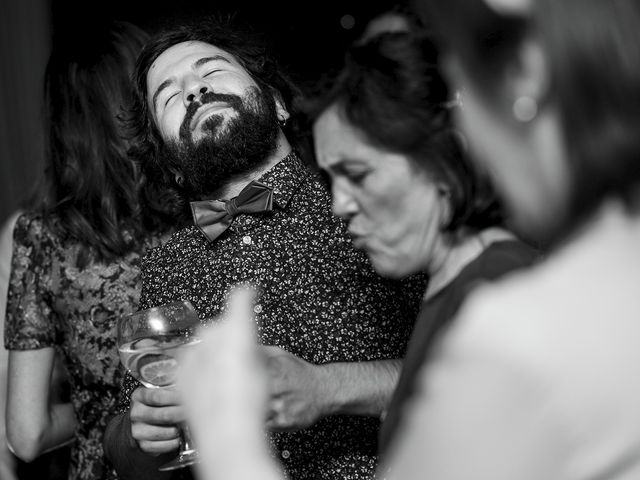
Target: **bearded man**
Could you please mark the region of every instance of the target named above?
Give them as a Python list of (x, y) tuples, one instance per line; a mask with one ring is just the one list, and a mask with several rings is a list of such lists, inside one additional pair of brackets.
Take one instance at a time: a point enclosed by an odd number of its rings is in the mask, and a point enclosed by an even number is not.
[[(325, 478), (366, 479), (374, 477), (379, 419), (395, 386), (402, 358), (425, 285), (424, 277), (399, 282), (383, 279), (374, 272), (364, 253), (354, 248), (344, 222), (332, 214), (330, 191), (315, 168), (300, 158), (294, 104), (299, 92), (255, 38), (231, 24), (208, 18), (198, 23), (180, 26), (157, 34), (140, 54), (136, 72), (138, 96), (136, 110), (137, 148), (133, 151), (167, 203), (168, 189), (175, 193), (175, 209), (190, 207), (194, 224), (181, 229), (143, 259), (140, 309), (180, 300), (192, 301), (202, 320), (220, 315), (226, 294), (237, 283), (251, 283), (261, 292), (254, 309), (261, 348), (269, 367), (270, 400), (265, 426), (275, 455), (281, 460), (288, 476), (297, 480)], [(123, 387), (123, 412), (112, 420), (105, 435), (105, 451), (121, 478), (178, 478), (190, 475), (189, 468), (158, 473), (158, 467), (176, 455), (184, 413), (177, 392), (170, 388), (149, 389), (128, 376)]]

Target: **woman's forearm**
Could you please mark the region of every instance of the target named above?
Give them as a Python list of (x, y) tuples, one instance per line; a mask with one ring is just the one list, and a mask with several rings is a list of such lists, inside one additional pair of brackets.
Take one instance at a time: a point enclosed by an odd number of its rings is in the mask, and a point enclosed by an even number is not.
[(76, 425), (76, 420), (71, 403), (55, 403), (50, 392), (51, 378), (54, 361), (54, 348), (41, 348), (43, 349), (10, 352), (7, 397), (7, 408), (6, 425), (8, 442), (16, 456), (27, 462), (31, 461), (46, 451), (53, 449), (66, 443), (73, 437)]
[(73, 439), (76, 423), (73, 409), (70, 403), (51, 405), (48, 422), (30, 422), (30, 425), (22, 425), (18, 422), (8, 421), (8, 443), (13, 453), (25, 462), (29, 462), (46, 452), (56, 449), (66, 444)]

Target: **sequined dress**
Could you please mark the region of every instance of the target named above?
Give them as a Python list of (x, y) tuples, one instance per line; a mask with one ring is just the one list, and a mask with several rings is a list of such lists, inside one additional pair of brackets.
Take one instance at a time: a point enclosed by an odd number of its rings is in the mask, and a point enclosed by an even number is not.
[(25, 213), (19, 217), (15, 225), (12, 267), (8, 295), (5, 331), (5, 347), (11, 350), (28, 350), (52, 347), (61, 352), (69, 376), (71, 401), (78, 421), (75, 441), (71, 448), (70, 480), (103, 480), (117, 478), (112, 468), (104, 462), (102, 438), (108, 417), (114, 414), (123, 375), (116, 346), (115, 323), (116, 317), (137, 307), (139, 296), (139, 262), (142, 253), (160, 242), (150, 238), (142, 249), (110, 263), (91, 262), (84, 268), (77, 268), (78, 244), (67, 238), (60, 238), (45, 225), (41, 216), (31, 213)]
[[(264, 344), (279, 346), (315, 364), (340, 361), (359, 361), (402, 358), (426, 283), (422, 276), (402, 282), (381, 279), (373, 270), (365, 254), (354, 249), (344, 222), (332, 214), (330, 192), (317, 173), (304, 164), (295, 154), (290, 154), (258, 180), (274, 189), (274, 208), (273, 212), (239, 216), (227, 231), (210, 243), (196, 227), (188, 227), (179, 231), (163, 246), (152, 251), (144, 258), (142, 267), (143, 283), (141, 307), (149, 307), (179, 299), (191, 300), (202, 318), (214, 317), (220, 313), (225, 293), (234, 283), (249, 282), (261, 286), (261, 296), (254, 309), (259, 335)], [(379, 419), (344, 415), (325, 418), (309, 429), (288, 433), (271, 434), (270, 441), (274, 451), (290, 479), (364, 479), (374, 477)], [(140, 384), (127, 374), (124, 399)], [(186, 472), (178, 472), (175, 479)]]

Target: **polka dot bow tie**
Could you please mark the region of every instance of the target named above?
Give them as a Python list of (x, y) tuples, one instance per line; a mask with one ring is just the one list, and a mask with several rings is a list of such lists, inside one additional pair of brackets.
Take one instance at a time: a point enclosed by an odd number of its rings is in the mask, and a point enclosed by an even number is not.
[(252, 181), (235, 197), (229, 200), (207, 200), (190, 202), (194, 223), (210, 242), (214, 240), (227, 229), (238, 215), (271, 211), (273, 202), (273, 192), (271, 188), (257, 181)]

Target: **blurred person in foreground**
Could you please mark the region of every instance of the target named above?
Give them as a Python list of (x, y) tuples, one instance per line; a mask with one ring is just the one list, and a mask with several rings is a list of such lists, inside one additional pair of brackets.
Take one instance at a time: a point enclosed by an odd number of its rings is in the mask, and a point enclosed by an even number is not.
[[(396, 436), (412, 421), (405, 413), (406, 406), (415, 400), (415, 379), (435, 353), (434, 346), (449, 329), (457, 311), (467, 295), (479, 286), (531, 265), (538, 257), (537, 252), (506, 229), (500, 205), (484, 172), (474, 167), (464, 153), (450, 117), (458, 107), (436, 68), (437, 55), (431, 40), (427, 36), (401, 32), (381, 34), (349, 50), (343, 70), (326, 94), (312, 103), (309, 108), (314, 118), (313, 134), (319, 165), (331, 176), (334, 212), (347, 220), (355, 244), (366, 252), (377, 272), (392, 278), (401, 278), (421, 271), (431, 278), (409, 344), (398, 384), (382, 425), (379, 452), (384, 458), (396, 442)], [(224, 361), (224, 354), (234, 358), (236, 353), (218, 344), (215, 335), (198, 362), (201, 377), (187, 370), (185, 400), (193, 410), (189, 416), (202, 442), (216, 443), (215, 447), (207, 446), (203, 458), (203, 478), (230, 477), (230, 473), (261, 478), (257, 471), (250, 473), (253, 451), (244, 462), (230, 450), (248, 448), (235, 443), (225, 444), (207, 438), (205, 429), (222, 429), (224, 425), (207, 425), (202, 419), (215, 417), (215, 413), (205, 411), (215, 405), (223, 422), (242, 423), (258, 418), (253, 411), (242, 413), (241, 407), (263, 409), (256, 399), (264, 396), (258, 392), (260, 370), (258, 357)], [(250, 399), (231, 400), (222, 379), (231, 374), (216, 370), (230, 362), (248, 366), (245, 372), (234, 371), (234, 382), (247, 381), (245, 386), (230, 385), (228, 389), (245, 388), (252, 391)], [(218, 377), (217, 391), (211, 386), (198, 386), (198, 378)], [(260, 424), (239, 428), (258, 436)], [(234, 410), (226, 413), (217, 403), (228, 403)], [(252, 438), (245, 443), (260, 448)], [(229, 465), (231, 458), (239, 465)], [(230, 420), (231, 412), (239, 415)], [(221, 359), (214, 358), (218, 350)]]
[[(168, 219), (158, 205), (153, 206), (144, 199), (141, 171), (128, 156), (127, 132), (122, 117), (132, 94), (130, 78), (137, 54), (148, 37), (143, 30), (128, 22), (95, 22), (74, 34), (84, 36), (80, 39), (67, 32), (57, 34), (45, 73), (44, 98), (47, 144), (45, 172), (33, 205), (18, 217), (15, 224), (5, 328), (5, 346), (9, 349), (7, 423), (8, 440), (16, 455), (27, 462), (65, 443), (71, 443), (71, 462), (68, 479), (115, 479), (115, 473), (103, 458), (102, 437), (108, 418), (114, 414), (122, 375), (116, 344), (115, 325), (118, 317), (134, 309), (139, 297), (139, 260), (146, 250), (159, 243)], [(70, 401), (56, 404), (49, 391), (56, 350), (60, 352), (70, 380)]]
[(415, 402), (411, 424), (394, 447), (388, 478), (484, 479), (489, 480), (590, 479), (627, 480), (640, 478), (640, 275), (640, 23), (640, 4), (635, 0), (519, 0), (451, 1), (419, 0), (415, 3), (439, 34), (444, 69), (452, 86), (462, 91), (462, 105), (458, 119), (477, 161), (488, 167), (520, 233), (550, 246), (544, 261), (536, 267), (472, 294), (420, 380), (421, 400)]
[[(296, 101), (299, 91), (265, 49), (259, 36), (230, 19), (212, 17), (159, 32), (145, 47), (139, 58), (136, 73), (139, 137), (136, 146), (141, 160), (165, 175), (167, 189), (173, 190), (187, 208), (191, 207), (195, 224), (177, 231), (165, 245), (150, 252), (143, 260), (141, 309), (183, 299), (192, 301), (202, 320), (218, 316), (224, 309), (225, 292), (236, 283), (250, 282), (259, 289), (255, 320), (263, 356), (269, 367), (269, 408), (265, 420), (272, 453), (279, 458), (290, 478), (372, 478), (376, 468), (379, 418), (394, 389), (406, 345), (425, 286), (424, 275), (394, 281), (377, 275), (364, 253), (357, 250), (349, 237), (346, 222), (332, 214), (330, 190), (317, 171), (301, 157)], [(123, 386), (123, 412), (110, 422), (105, 438), (105, 450), (123, 478), (177, 478), (190, 476), (190, 468), (160, 473), (157, 468), (175, 456), (181, 439), (177, 425), (185, 416), (179, 393), (173, 388), (148, 389), (128, 375)]]

